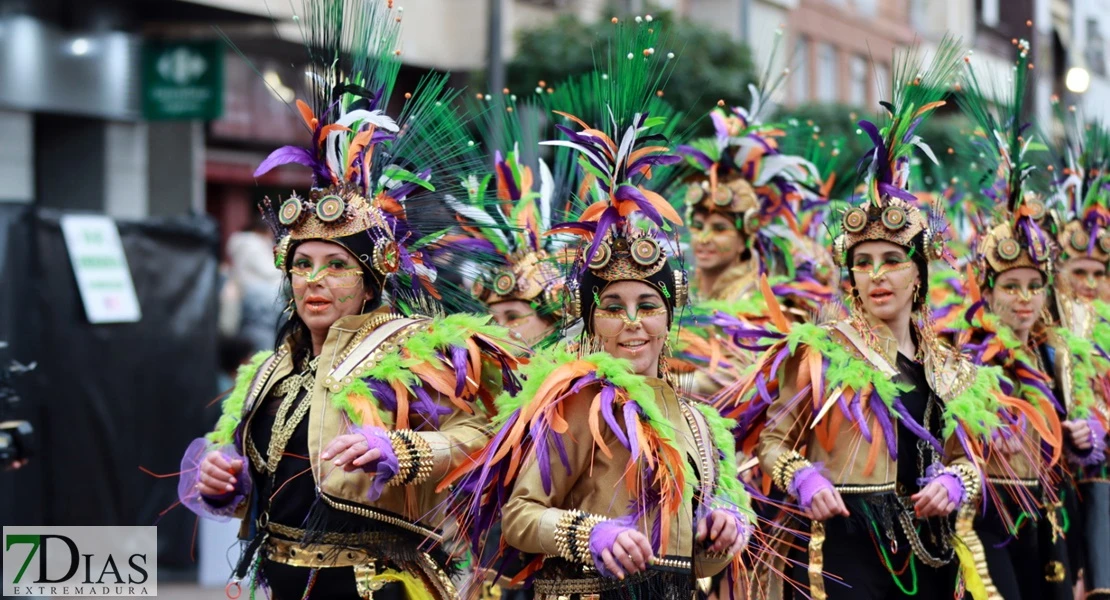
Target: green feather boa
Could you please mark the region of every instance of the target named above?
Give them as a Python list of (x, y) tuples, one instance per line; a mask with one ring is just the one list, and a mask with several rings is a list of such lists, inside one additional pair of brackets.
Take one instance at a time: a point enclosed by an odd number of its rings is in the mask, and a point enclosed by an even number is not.
[(221, 414), (213, 431), (207, 434), (206, 438), (217, 446), (222, 446), (230, 444), (234, 441), (234, 433), (241, 420), (246, 397), (250, 390), (250, 386), (262, 364), (273, 355), (273, 351), (264, 351), (255, 354), (247, 364), (240, 367), (237, 374), (235, 385), (231, 393), (223, 402)]
[(1098, 372), (1095, 362), (1095, 347), (1093, 342), (1079, 337), (1066, 328), (1057, 328), (1056, 332), (1060, 335), (1072, 358), (1072, 389), (1073, 405), (1068, 408), (1068, 419), (1084, 419), (1089, 418), (1097, 400), (1093, 387), (1093, 383), (1098, 376)]
[[(351, 401), (352, 395), (368, 398), (381, 419), (388, 426), (393, 426), (394, 420), (393, 412), (383, 409), (364, 379), (373, 377), (390, 385), (397, 383), (409, 388), (419, 383), (419, 378), (411, 371), (411, 367), (424, 363), (440, 364), (439, 352), (447, 352), (450, 347), (466, 347), (468, 339), (477, 334), (496, 339), (508, 339), (508, 332), (504, 328), (488, 323), (489, 317), (459, 314), (432, 319), (406, 340), (404, 347), (408, 357), (403, 357), (399, 351), (385, 355), (374, 365), (332, 397), (333, 405), (344, 411), (353, 424), (362, 425), (362, 420)], [(252, 358), (250, 363), (240, 368), (233, 391), (222, 405), (222, 413), (214, 430), (207, 435), (208, 439), (219, 445), (231, 443), (234, 438), (234, 431), (239, 424), (250, 385), (262, 363), (274, 353), (262, 352)]]
[(751, 506), (751, 497), (737, 476), (738, 471), (732, 430), (736, 425), (735, 421), (724, 417), (712, 406), (698, 402), (693, 405), (699, 410), (707, 421), (715, 448), (720, 454), (717, 495), (728, 503), (727, 508), (734, 508), (747, 516), (750, 524), (756, 524), (756, 516)]
[[(405, 341), (404, 346), (407, 357), (403, 357), (401, 353), (393, 353), (383, 356), (372, 366), (334, 395), (332, 401), (335, 406), (343, 410), (353, 424), (362, 426), (362, 420), (351, 402), (351, 396), (361, 396), (369, 399), (384, 424), (392, 428), (395, 418), (391, 411), (383, 409), (369, 386), (365, 383), (363, 379), (375, 379), (390, 385), (399, 384), (410, 389), (421, 382), (410, 368), (422, 364), (440, 364), (440, 354), (447, 354), (451, 347), (467, 348), (468, 341), (477, 334), (496, 339), (508, 339), (508, 331), (503, 327), (489, 323), (490, 317), (464, 314), (457, 314), (443, 317), (438, 317), (425, 324)], [(473, 373), (472, 377), (480, 377), (481, 373)]]
[[(826, 327), (810, 324), (799, 324), (793, 326), (785, 341), (792, 355), (796, 355), (799, 346), (808, 346), (821, 354), (824, 362), (825, 393), (842, 387), (860, 392), (871, 389), (879, 395), (892, 417), (900, 418), (892, 405), (896, 397), (910, 389), (910, 385), (897, 383), (887, 378), (864, 359), (859, 358), (832, 336)], [(963, 391), (954, 397), (945, 400), (943, 414), (943, 432), (945, 437), (949, 436), (961, 425), (969, 435), (987, 435), (1000, 426), (1000, 420), (997, 413), (1000, 408), (994, 394), (999, 392), (999, 378), (1003, 375), (997, 367), (979, 367), (971, 384)]]

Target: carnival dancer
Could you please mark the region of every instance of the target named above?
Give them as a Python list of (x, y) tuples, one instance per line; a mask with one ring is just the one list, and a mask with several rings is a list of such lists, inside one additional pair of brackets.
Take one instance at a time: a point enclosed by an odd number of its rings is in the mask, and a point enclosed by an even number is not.
[[(564, 266), (559, 261), (566, 240), (549, 234), (553, 223), (564, 221), (569, 174), (567, 149), (558, 149), (554, 154), (558, 162), (553, 170), (539, 155), (538, 143), (543, 130), (537, 103), (530, 101), (516, 102), (515, 95), (504, 94), (484, 103), (487, 152), (491, 153), (488, 170), (466, 177), (466, 200), (450, 198), (446, 201), (461, 216), (477, 225), (464, 227), (468, 237), (453, 243), (473, 250), (466, 254), (475, 258), (462, 267), (474, 298), (485, 305), (498, 323), (509, 328), (529, 347), (550, 345), (558, 340), (565, 304)], [(492, 189), (496, 193), (492, 201), (486, 197)]]
[(475, 495), (461, 510), (478, 546), (491, 521), (502, 518), (503, 552), (528, 554), (535, 593), (543, 600), (601, 598), (691, 598), (697, 578), (715, 575), (730, 564), (739, 569), (738, 553), (747, 543), (752, 518), (746, 492), (737, 480), (729, 424), (710, 407), (689, 402), (676, 391), (668, 373), (666, 344), (687, 293), (685, 272), (669, 263), (666, 230), (679, 223), (679, 216), (660, 195), (642, 185), (648, 172), (680, 160), (652, 130), (664, 123), (644, 110), (674, 63), (659, 44), (659, 27), (647, 19), (640, 24), (618, 24), (601, 90), (613, 118), (597, 128), (568, 113), (561, 129), (568, 140), (548, 143), (573, 145), (587, 174), (590, 204), (578, 221), (553, 228), (583, 236), (569, 280), (569, 316), (581, 320), (581, 336), (575, 351), (562, 344), (537, 355), (522, 373), (526, 381), (519, 395), (499, 398), (498, 431), (488, 447), (456, 475), (466, 475), (461, 487)]
[(183, 461), (179, 492), (182, 502), (201, 517), (242, 519), (243, 553), (229, 586), (267, 587), (273, 598), (455, 599), (450, 558), (425, 543), (441, 541), (440, 518), (434, 511), (444, 497), (435, 484), (487, 441), (485, 408), (503, 384), (511, 389), (516, 360), (503, 340), (507, 332), (473, 315), (425, 316), (414, 311), (431, 305), (433, 273), (416, 242), (427, 240), (408, 217), (419, 206), (441, 203), (435, 193), (449, 193), (465, 165), (466, 137), (443, 77), (432, 77), (413, 93), (396, 121), (385, 114), (400, 62), (396, 55), (398, 16), (386, 3), (375, 0), (318, 0), (307, 3), (298, 15), (311, 56), (312, 103), (296, 103), (313, 140), (309, 148), (281, 147), (255, 171), (258, 176), (281, 164), (298, 163), (312, 168), (312, 188), (306, 196), (294, 193), (275, 206), (266, 200), (264, 215), (276, 233), (275, 264), (284, 274), (290, 309), (273, 352), (260, 353), (240, 374), (213, 432), (191, 444)]
[(1069, 336), (1067, 346), (1071, 352), (1052, 352), (1047, 358), (1055, 367), (1060, 397), (1067, 408), (1089, 406), (1095, 410), (1074, 424), (1073, 436), (1078, 439), (1089, 438), (1093, 449), (1076, 458), (1078, 490), (1064, 501), (1071, 518), (1071, 528), (1083, 534), (1067, 538), (1073, 576), (1082, 573), (1088, 597), (1110, 597), (1110, 542), (1106, 534), (1110, 529), (1110, 484), (1105, 457), (1106, 434), (1105, 391), (1103, 387), (1110, 364), (1106, 359), (1106, 348), (1091, 345), (1100, 321), (1097, 310), (1099, 288), (1110, 253), (1110, 196), (1105, 189), (1110, 161), (1110, 133), (1098, 123), (1082, 124), (1075, 111), (1065, 109), (1054, 99), (1066, 135), (1054, 179), (1054, 201), (1052, 205), (1053, 232), (1060, 251), (1057, 262), (1061, 278), (1049, 306), (1061, 332)]
[[(790, 553), (791, 563), (764, 571), (758, 595), (781, 598), (791, 581), (802, 594), (817, 598), (939, 598), (953, 594), (957, 584), (956, 553), (969, 557), (972, 552), (959, 545), (952, 517), (957, 510), (976, 506), (981, 493), (982, 443), (999, 424), (998, 380), (994, 373), (976, 368), (935, 337), (926, 304), (929, 262), (943, 255), (944, 245), (937, 223), (929, 219), (906, 188), (911, 155), (916, 148), (928, 149), (914, 132), (922, 120), (939, 105), (959, 66), (960, 47), (945, 39), (926, 69), (913, 53), (898, 60), (889, 112), (882, 128), (865, 120), (859, 124), (875, 144), (867, 155), (864, 203), (849, 208), (840, 219), (842, 233), (834, 240), (833, 257), (850, 270), (850, 317), (821, 324), (791, 324), (779, 313), (775, 318), (778, 342), (768, 350), (739, 394), (721, 399), (723, 414), (739, 418), (738, 437), (744, 449), (757, 457), (764, 472), (763, 491), (769, 493), (772, 485), (790, 498), (804, 518), (800, 522), (783, 513), (779, 533), (800, 528), (809, 532), (808, 552), (798, 548)], [(968, 589), (980, 597), (974, 581), (968, 581)]]
[[(1047, 212), (1030, 179), (1036, 168), (1027, 155), (1043, 148), (1022, 118), (1030, 67), (1028, 41), (1015, 39), (1017, 57), (1008, 88), (983, 86), (969, 60), (958, 104), (978, 127), (968, 150), (978, 155), (983, 174), (971, 182), (995, 209), (993, 217), (982, 220), (970, 285), (970, 305), (955, 325), (956, 344), (975, 364), (1001, 367), (1007, 380), (1003, 387), (1008, 395), (1017, 399), (1003, 415), (1005, 425), (987, 451), (986, 477), (997, 493), (987, 498), (985, 507), (975, 515), (974, 528), (963, 532), (965, 544), (983, 547), (986, 560), (976, 565), (989, 598), (1072, 598), (1072, 586), (1057, 491), (1061, 479), (1055, 470), (1065, 442), (1060, 422), (1078, 413), (1075, 406), (1069, 415), (1054, 392), (1054, 375), (1044, 361), (1042, 345), (1061, 348), (1062, 337), (1045, 321), (1048, 287), (1053, 280), (1053, 237), (1041, 227)], [(1079, 448), (1090, 448), (1087, 438), (1069, 440)], [(1065, 421), (1068, 431), (1073, 431), (1074, 421)]]

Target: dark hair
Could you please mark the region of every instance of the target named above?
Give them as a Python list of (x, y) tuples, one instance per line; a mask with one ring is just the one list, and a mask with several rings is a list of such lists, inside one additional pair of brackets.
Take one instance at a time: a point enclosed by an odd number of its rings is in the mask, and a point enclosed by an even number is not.
[[(920, 292), (913, 302), (912, 309), (919, 310), (928, 302), (929, 280), (928, 262), (924, 248), (924, 231), (914, 236), (909, 247), (897, 244), (909, 252), (911, 259), (918, 268), (920, 285)], [(847, 258), (848, 274), (851, 287), (851, 292), (854, 297), (858, 297), (854, 272), (851, 268), (854, 257), (854, 251), (858, 243), (847, 250)], [(885, 241), (883, 240), (866, 240), (870, 241)]]
[(241, 335), (220, 336), (217, 343), (219, 369), (225, 373), (234, 373), (242, 363), (251, 357), (255, 350), (254, 344), (247, 338)]

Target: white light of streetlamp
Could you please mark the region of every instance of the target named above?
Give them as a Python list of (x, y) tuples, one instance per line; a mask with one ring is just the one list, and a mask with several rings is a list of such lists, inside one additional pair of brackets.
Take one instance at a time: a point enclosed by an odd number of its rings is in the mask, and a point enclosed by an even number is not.
[(1090, 75), (1088, 71), (1081, 67), (1072, 67), (1066, 72), (1065, 84), (1068, 90), (1077, 94), (1082, 94), (1086, 92), (1090, 85)]
[(88, 39), (80, 37), (73, 40), (70, 45), (70, 53), (76, 56), (84, 56), (90, 51), (90, 43)]

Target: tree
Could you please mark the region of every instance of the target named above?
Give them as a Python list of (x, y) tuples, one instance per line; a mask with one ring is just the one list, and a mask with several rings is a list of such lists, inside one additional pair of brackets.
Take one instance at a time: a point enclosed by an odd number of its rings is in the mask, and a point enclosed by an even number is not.
[[(747, 84), (756, 80), (757, 71), (753, 66), (750, 49), (744, 44), (732, 40), (727, 34), (714, 31), (686, 19), (677, 19), (669, 13), (653, 16), (665, 29), (669, 38), (668, 51), (674, 51), (680, 61), (665, 89), (665, 98), (674, 106), (686, 114), (682, 127), (696, 126), (702, 133), (711, 130), (711, 125), (705, 116), (721, 98), (730, 105), (748, 104)], [(542, 82), (549, 88), (570, 77), (587, 73), (594, 68), (594, 48), (603, 49), (614, 31), (609, 19), (590, 24), (582, 22), (575, 15), (561, 15), (555, 22), (545, 27), (518, 32), (516, 54), (508, 66), (509, 87), (514, 91), (529, 92)]]

